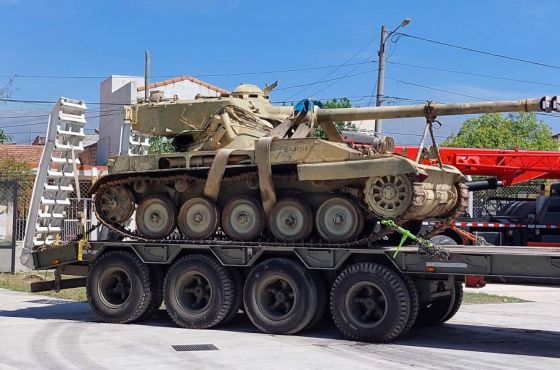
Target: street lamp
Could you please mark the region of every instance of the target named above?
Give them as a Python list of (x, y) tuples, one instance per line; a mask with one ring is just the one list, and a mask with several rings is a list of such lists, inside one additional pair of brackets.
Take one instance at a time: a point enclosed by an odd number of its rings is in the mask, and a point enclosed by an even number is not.
[[(386, 60), (385, 51), (385, 46), (387, 39), (393, 35), (396, 31), (407, 26), (412, 20), (406, 17), (394, 30), (388, 33), (384, 24), (381, 29), (381, 33), (380, 46), (378, 54), (378, 76), (377, 85), (376, 106), (381, 106), (383, 100), (384, 80), (385, 58)], [(375, 119), (375, 133), (382, 133), (382, 119)]]

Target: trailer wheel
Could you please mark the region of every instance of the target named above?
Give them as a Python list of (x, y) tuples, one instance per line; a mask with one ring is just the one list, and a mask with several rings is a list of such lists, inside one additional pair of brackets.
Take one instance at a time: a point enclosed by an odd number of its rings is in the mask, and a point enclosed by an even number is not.
[(324, 280), (319, 271), (311, 270), (311, 273), (314, 279), (317, 290), (317, 308), (315, 313), (311, 321), (307, 326), (307, 328), (312, 328), (318, 324), (325, 316), (326, 311), (328, 304), (328, 291)]
[(167, 312), (173, 321), (180, 326), (187, 328), (198, 329), (210, 328), (220, 323), (229, 313), (233, 305), (234, 293), (234, 281), (229, 270), (213, 258), (203, 254), (187, 255), (173, 264), (165, 277), (164, 290), (164, 299)]
[(418, 316), (420, 304), (418, 291), (414, 282), (410, 277), (406, 275), (401, 276), (409, 294), (410, 302), (410, 312), (409, 317), (405, 326), (401, 334), (408, 332), (414, 325)]
[(437, 326), (451, 319), (457, 312), (462, 302), (463, 294), (463, 290), (462, 283), (458, 282), (455, 282), (450, 295), (428, 302), (426, 306), (420, 308), (417, 321), (417, 325), (426, 326)]
[(163, 267), (156, 265), (149, 265), (150, 280), (150, 284), (152, 292), (152, 297), (149, 303), (146, 311), (142, 314), (138, 320), (144, 320), (150, 318), (153, 314), (157, 312), (161, 306), (163, 302), (163, 285), (165, 276)]
[(137, 319), (143, 315), (149, 307), (152, 298), (152, 293), (149, 269), (136, 255), (123, 251), (110, 251), (96, 259), (87, 278), (86, 291), (89, 305), (96, 316), (104, 322), (117, 323), (128, 323)]
[(236, 268), (229, 268), (233, 279), (233, 302), (231, 310), (221, 323), (221, 324), (225, 324), (232, 321), (236, 316), (239, 312), (243, 305), (243, 292), (244, 278), (241, 272)]
[(274, 258), (262, 262), (253, 269), (247, 278), (244, 290), (244, 302), (246, 313), (253, 324), (260, 330), (267, 333), (280, 334), (293, 334), (305, 328), (313, 319), (317, 305), (317, 289), (313, 278), (310, 272), (300, 265), (292, 261), (281, 258)]
[(463, 293), (463, 287), (462, 283), (458, 282), (455, 282), (454, 286), (455, 290), (455, 295), (452, 307), (450, 311), (447, 315), (442, 321), (441, 323), (447, 322), (449, 320), (457, 313), (462, 303), (464, 291)]
[(397, 337), (405, 327), (410, 314), (410, 300), (406, 285), (396, 273), (382, 265), (371, 263), (358, 263), (348, 267), (341, 272), (335, 281), (331, 291), (330, 304), (331, 311), (335, 324), (346, 337), (352, 340), (379, 342), (388, 342)]

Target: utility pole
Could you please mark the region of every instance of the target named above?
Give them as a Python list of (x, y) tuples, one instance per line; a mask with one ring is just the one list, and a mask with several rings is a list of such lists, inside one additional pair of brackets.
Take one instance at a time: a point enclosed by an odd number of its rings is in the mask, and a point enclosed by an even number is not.
[[(387, 36), (387, 30), (384, 24), (381, 29), (380, 47), (378, 53), (378, 72), (377, 85), (376, 106), (381, 106), (383, 101), (384, 85), (385, 54), (385, 43)], [(382, 133), (382, 119), (375, 119), (375, 133)]]
[(149, 97), (149, 89), (148, 89), (150, 70), (150, 55), (149, 50), (146, 50), (145, 53), (145, 101), (148, 101)]
[[(384, 81), (385, 61), (386, 57), (385, 46), (387, 39), (392, 35), (399, 29), (407, 26), (411, 21), (412, 19), (406, 18), (394, 30), (388, 33), (385, 25), (382, 26), (381, 31), (380, 41), (380, 45), (378, 53), (378, 72), (377, 87), (376, 102), (376, 106), (381, 106), (383, 102), (384, 98)], [(375, 119), (375, 133), (379, 134), (382, 133), (382, 119)]]

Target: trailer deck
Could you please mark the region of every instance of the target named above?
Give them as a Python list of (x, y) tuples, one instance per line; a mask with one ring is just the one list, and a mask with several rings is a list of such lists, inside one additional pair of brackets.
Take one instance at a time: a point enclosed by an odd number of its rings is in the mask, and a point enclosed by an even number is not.
[(251, 267), (265, 255), (285, 256), (289, 255), (296, 256), (309, 269), (336, 270), (348, 260), (389, 260), (400, 272), (408, 274), (453, 275), (479, 275), (498, 278), (504, 281), (508, 278), (516, 278), (516, 282), (522, 282), (525, 278), (534, 283), (534, 279), (546, 279), (547, 283), (557, 280), (560, 285), (560, 248), (475, 246), (442, 246), (451, 255), (447, 261), (419, 254), (417, 246), (406, 246), (399, 248), (395, 246), (386, 246), (371, 248), (304, 247), (270, 244), (245, 246), (215, 242), (189, 243), (151, 243), (139, 241), (90, 241), (80, 246), (80, 242), (74, 242), (58, 247), (34, 252), (34, 261), (37, 269), (51, 269), (59, 267), (68, 270), (69, 266), (86, 266), (106, 249), (122, 249), (133, 250), (145, 264), (169, 264), (181, 253), (187, 251), (210, 251), (224, 266)]

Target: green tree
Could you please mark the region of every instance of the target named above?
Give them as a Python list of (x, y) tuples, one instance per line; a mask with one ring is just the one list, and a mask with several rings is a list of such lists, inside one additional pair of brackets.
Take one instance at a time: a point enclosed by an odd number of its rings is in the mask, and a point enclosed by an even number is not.
[(463, 124), (459, 132), (448, 137), (441, 145), (451, 147), (486, 148), (505, 149), (558, 150), (559, 146), (558, 142), (552, 139), (552, 133), (550, 128), (545, 122), (538, 120), (535, 113), (524, 113), (511, 113), (505, 116), (498, 113), (492, 113), (484, 114), (480, 117), (467, 119)]
[(0, 144), (2, 143), (9, 142), (11, 140), (11, 136), (7, 135), (1, 128), (0, 130)]
[[(336, 99), (331, 99), (333, 100), (323, 103), (323, 108), (329, 109), (342, 108), (349, 108), (352, 106), (350, 100), (347, 98), (341, 98), (340, 100)], [(352, 128), (356, 127), (350, 122), (341, 121), (337, 122), (334, 122), (339, 131), (345, 129)], [(326, 139), (326, 135), (322, 128), (319, 127), (315, 129), (314, 134), (315, 137), (323, 139)]]
[(174, 152), (175, 149), (170, 139), (166, 137), (160, 136), (152, 136), (149, 140), (149, 145), (148, 152), (152, 154), (157, 153), (165, 153)]

